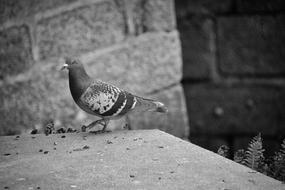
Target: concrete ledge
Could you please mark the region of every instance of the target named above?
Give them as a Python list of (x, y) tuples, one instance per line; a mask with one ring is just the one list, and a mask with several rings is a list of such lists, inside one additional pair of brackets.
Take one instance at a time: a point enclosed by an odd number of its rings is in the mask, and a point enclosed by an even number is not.
[(1, 189), (9, 188), (10, 189), (244, 189), (284, 189), (285, 185), (280, 182), (256, 172), (213, 153), (161, 131), (157, 130), (135, 130), (133, 131), (118, 131), (110, 133), (98, 135), (83, 133), (63, 134), (59, 134), (47, 136), (42, 135), (15, 136), (0, 137), (0, 179)]

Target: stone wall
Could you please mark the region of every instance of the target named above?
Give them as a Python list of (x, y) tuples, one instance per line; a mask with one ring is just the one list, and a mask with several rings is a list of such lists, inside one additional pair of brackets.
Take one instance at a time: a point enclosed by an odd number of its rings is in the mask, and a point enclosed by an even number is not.
[(264, 138), (265, 147), (269, 153), (279, 148), (280, 142), (285, 136), (285, 63), (285, 1), (275, 0), (222, 0), (218, 1), (210, 0), (176, 0), (177, 25), (182, 42), (183, 62), (183, 80), (191, 129), (190, 140), (195, 143), (214, 151), (222, 144), (228, 145), (234, 150), (241, 148), (246, 148), (250, 139), (260, 132)]
[(188, 137), (188, 122), (183, 89), (180, 83), (182, 76), (182, 66), (180, 40), (176, 27), (174, 4), (173, 0), (160, 0), (156, 1), (148, 0), (52, 0), (47, 1), (25, 0), (21, 1), (10, 0), (0, 2), (0, 104), (0, 119), (1, 123), (0, 135), (14, 134), (28, 131), (34, 128), (41, 128), (52, 119), (57, 127), (69, 127), (80, 128), (82, 124), (90, 122), (96, 118), (86, 114), (75, 105), (70, 95), (68, 87), (67, 73), (59, 71), (64, 56), (74, 56), (79, 57), (86, 67), (89, 74), (96, 78), (115, 84), (122, 88), (141, 96), (152, 97), (163, 101), (169, 107), (169, 113), (165, 115), (147, 113), (129, 117), (132, 128), (158, 128), (182, 138)]

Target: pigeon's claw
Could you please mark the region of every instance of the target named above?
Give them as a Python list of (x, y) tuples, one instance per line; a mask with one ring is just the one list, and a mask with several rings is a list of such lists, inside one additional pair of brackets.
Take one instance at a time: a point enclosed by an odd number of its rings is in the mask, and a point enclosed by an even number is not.
[(100, 130), (96, 131), (93, 132), (97, 134), (98, 133), (102, 133), (106, 132), (106, 128), (109, 122), (109, 120), (105, 119), (99, 119), (101, 120), (97, 120), (91, 123), (87, 126), (83, 125), (82, 128), (82, 132), (86, 132), (87, 128), (89, 130), (98, 124), (102, 125), (104, 127)]

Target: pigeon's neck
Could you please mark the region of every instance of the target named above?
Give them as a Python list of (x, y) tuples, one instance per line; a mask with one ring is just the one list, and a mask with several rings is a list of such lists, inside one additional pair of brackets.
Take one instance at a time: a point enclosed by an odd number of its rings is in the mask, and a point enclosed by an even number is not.
[(70, 90), (73, 98), (75, 102), (79, 102), (78, 101), (82, 94), (83, 94), (90, 84), (92, 80), (88, 75), (82, 65), (81, 67), (73, 68), (72, 67), (69, 71), (69, 80)]

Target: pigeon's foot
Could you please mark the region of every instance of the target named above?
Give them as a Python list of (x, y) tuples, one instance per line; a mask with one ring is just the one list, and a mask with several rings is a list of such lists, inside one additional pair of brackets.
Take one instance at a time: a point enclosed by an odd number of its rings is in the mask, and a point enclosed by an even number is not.
[(108, 133), (112, 131), (108, 130), (105, 130), (101, 129), (103, 130), (91, 131), (88, 133), (97, 134)]
[(106, 132), (110, 132), (111, 131), (107, 131), (105, 130), (109, 122), (110, 121), (105, 119), (102, 119), (95, 121), (90, 124), (87, 126), (83, 125), (81, 129), (83, 131), (81, 132), (86, 132), (87, 128), (89, 130), (98, 124), (102, 125), (104, 127), (100, 130), (95, 131), (91, 131), (89, 132), (95, 133), (97, 134)]

